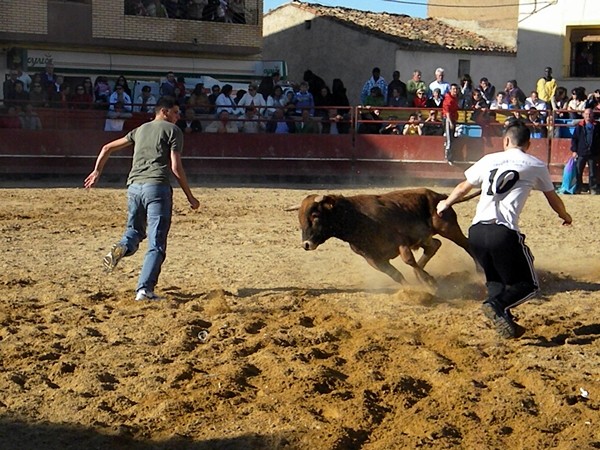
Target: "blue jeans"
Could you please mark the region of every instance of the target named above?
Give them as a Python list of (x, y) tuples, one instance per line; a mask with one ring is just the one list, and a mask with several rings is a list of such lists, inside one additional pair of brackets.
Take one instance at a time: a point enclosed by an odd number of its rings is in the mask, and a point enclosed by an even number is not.
[(157, 283), (162, 264), (166, 258), (167, 238), (170, 229), (172, 214), (172, 186), (164, 184), (134, 184), (128, 186), (128, 217), (126, 230), (120, 242), (127, 247), (126, 257), (134, 254), (138, 249), (140, 242), (148, 236), (148, 247), (140, 274), (136, 291), (144, 288), (153, 292)]

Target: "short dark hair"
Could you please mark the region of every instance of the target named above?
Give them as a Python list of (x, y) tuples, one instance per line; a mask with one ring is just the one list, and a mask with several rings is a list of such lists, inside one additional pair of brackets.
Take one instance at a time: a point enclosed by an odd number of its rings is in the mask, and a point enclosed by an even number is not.
[(151, 90), (150, 86), (146, 85), (142, 88), (143, 93), (144, 92), (150, 92)]
[(506, 120), (504, 126), (504, 136), (508, 137), (513, 145), (522, 146), (529, 142), (531, 135), (530, 130), (524, 122), (518, 118), (514, 117)]
[(156, 104), (155, 109), (156, 113), (162, 109), (172, 109), (176, 104), (175, 100), (173, 97), (169, 96), (164, 96), (160, 98)]

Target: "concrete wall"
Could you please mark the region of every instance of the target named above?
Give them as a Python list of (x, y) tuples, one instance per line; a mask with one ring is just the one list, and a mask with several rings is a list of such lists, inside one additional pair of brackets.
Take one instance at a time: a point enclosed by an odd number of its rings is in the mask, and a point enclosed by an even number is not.
[(521, 0), (519, 12), (518, 54), (516, 64), (517, 79), (524, 90), (534, 88), (536, 81), (543, 75), (545, 66), (551, 66), (558, 84), (565, 87), (569, 90), (577, 86), (584, 86), (588, 92), (600, 88), (600, 78), (575, 78), (569, 77), (570, 42), (567, 33), (567, 26), (600, 26), (600, 9), (597, 1), (575, 0), (561, 0), (548, 7), (535, 9), (531, 1)]

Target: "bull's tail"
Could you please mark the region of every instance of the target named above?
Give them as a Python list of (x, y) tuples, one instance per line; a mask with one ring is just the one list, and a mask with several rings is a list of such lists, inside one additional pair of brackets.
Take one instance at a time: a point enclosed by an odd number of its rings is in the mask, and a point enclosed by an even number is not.
[(472, 194), (466, 196), (456, 201), (454, 204), (465, 202), (470, 200), (478, 196), (482, 193), (482, 190), (478, 190)]

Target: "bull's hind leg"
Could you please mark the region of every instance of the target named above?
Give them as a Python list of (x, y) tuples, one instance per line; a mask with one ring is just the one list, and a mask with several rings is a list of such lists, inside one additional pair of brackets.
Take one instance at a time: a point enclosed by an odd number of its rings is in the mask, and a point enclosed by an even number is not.
[(387, 260), (375, 260), (365, 257), (365, 258), (370, 265), (376, 269), (384, 273), (389, 276), (395, 281), (403, 285), (406, 281), (405, 277)]
[[(406, 246), (399, 247), (401, 257), (404, 262), (412, 267), (418, 279), (422, 282), (428, 285), (432, 286), (436, 285), (434, 278), (424, 270), (420, 264), (418, 264), (411, 249)], [(425, 262), (430, 259), (432, 255), (427, 258)], [(440, 247), (438, 245), (433, 253)]]

